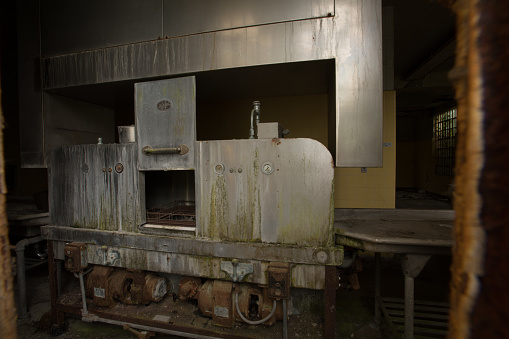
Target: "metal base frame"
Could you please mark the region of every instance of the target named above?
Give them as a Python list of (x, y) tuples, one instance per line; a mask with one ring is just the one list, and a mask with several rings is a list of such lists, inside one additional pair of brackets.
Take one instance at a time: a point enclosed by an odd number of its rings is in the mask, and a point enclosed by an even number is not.
[[(425, 301), (415, 301), (414, 296), (414, 278), (418, 276), (426, 264), (431, 255), (413, 254), (406, 254), (402, 256), (401, 261), (402, 271), (405, 281), (404, 299), (386, 298), (382, 297), (380, 290), (381, 274), (380, 252), (375, 252), (375, 311), (374, 322), (378, 327), (381, 323), (381, 315), (383, 314), (388, 323), (390, 329), (396, 337), (400, 337), (399, 331), (404, 330), (403, 338), (408, 339), (413, 339), (415, 330), (414, 324), (419, 325), (419, 335), (447, 335), (448, 303), (433, 302)], [(403, 326), (395, 324), (403, 324)]]
[[(172, 324), (171, 322), (167, 322), (135, 318), (108, 312), (108, 309), (90, 305), (88, 308), (88, 315), (82, 319), (85, 321), (95, 321), (124, 326), (125, 329), (129, 328), (134, 329), (156, 331), (160, 329), (162, 333), (172, 334), (186, 337), (197, 338), (255, 338), (251, 335), (225, 333), (221, 333), (211, 330)], [(54, 329), (64, 330), (66, 325), (66, 314), (70, 314), (78, 316), (83, 316), (83, 310), (81, 301), (72, 305), (62, 302), (66, 298), (59, 299), (61, 261), (55, 258), (53, 241), (48, 241), (48, 258), (52, 321)], [(334, 338), (336, 330), (336, 291), (339, 283), (336, 266), (325, 266), (325, 316), (323, 326), (323, 338)], [(282, 329), (281, 337), (286, 336)]]

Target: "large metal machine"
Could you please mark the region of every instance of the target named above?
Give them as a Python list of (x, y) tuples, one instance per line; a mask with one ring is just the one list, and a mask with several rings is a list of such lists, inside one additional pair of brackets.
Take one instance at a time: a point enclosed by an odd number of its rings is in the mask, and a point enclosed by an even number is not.
[[(84, 4), (55, 1), (27, 7), (26, 17), (37, 16), (40, 26), (26, 21), (26, 42), (20, 50), (20, 118), (31, 122), (22, 129), (21, 159), (25, 167), (48, 167), (49, 178), (50, 226), (43, 227), (42, 236), (48, 240), (53, 319), (58, 326), (64, 325), (66, 312), (81, 315), (84, 321), (100, 321), (142, 330), (197, 337), (270, 337), (298, 331), (299, 324), (314, 336), (334, 337), (335, 291), (338, 285), (337, 268), (352, 263), (344, 257), (343, 247), (334, 243), (334, 166), (376, 167), (382, 165), (382, 69), (381, 2), (372, 0), (188, 1), (163, 0), (142, 5), (137, 1), (91, 1)], [(302, 138), (285, 138), (279, 124), (263, 122), (263, 103), (253, 102), (250, 130), (242, 139), (221, 140), (197, 137), (198, 93), (214, 92), (223, 80), (229, 84), (213, 101), (231, 101), (238, 89), (277, 95), (299, 95), (318, 92), (326, 94), (328, 149), (316, 140)], [(59, 296), (57, 279), (61, 262), (80, 279), (79, 292)], [(134, 97), (133, 126), (121, 126), (118, 144), (112, 132), (130, 117), (130, 97)], [(325, 315), (324, 326), (306, 326), (318, 307)], [(34, 78), (33, 59), (42, 60)], [(241, 87), (247, 73), (253, 81)], [(40, 91), (32, 81), (40, 79)]]
[[(343, 247), (334, 245), (334, 169), (331, 153), (320, 143), (310, 139), (283, 139), (277, 123), (255, 124), (258, 137), (240, 140), (197, 141), (195, 122), (195, 81), (194, 76), (136, 84), (136, 142), (66, 146), (55, 149), (50, 160), (49, 173), (51, 226), (44, 227), (43, 236), (51, 242), (55, 260), (63, 260), (67, 269), (79, 275), (82, 289), (82, 316), (89, 321), (107, 321), (88, 312), (86, 304), (107, 307), (119, 302), (127, 304), (146, 304), (159, 301), (169, 294), (178, 295), (181, 300), (198, 299), (197, 307), (203, 315), (212, 317), (212, 324), (233, 327), (236, 320), (247, 323), (272, 323), (287, 316), (286, 301), (298, 297), (292, 294), (293, 289), (324, 290), (326, 285), (325, 274), (327, 266), (334, 270), (343, 263)], [(255, 103), (256, 116), (260, 113), (260, 103)], [(136, 328), (136, 319), (128, 322)]]

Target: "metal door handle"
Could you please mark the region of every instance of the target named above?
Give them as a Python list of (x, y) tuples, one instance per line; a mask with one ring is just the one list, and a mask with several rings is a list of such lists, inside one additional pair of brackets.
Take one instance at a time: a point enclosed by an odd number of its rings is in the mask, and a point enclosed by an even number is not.
[(143, 154), (147, 155), (158, 154), (178, 154), (183, 155), (189, 152), (189, 148), (188, 146), (183, 144), (178, 147), (166, 148), (153, 148), (150, 146), (145, 146), (142, 150)]

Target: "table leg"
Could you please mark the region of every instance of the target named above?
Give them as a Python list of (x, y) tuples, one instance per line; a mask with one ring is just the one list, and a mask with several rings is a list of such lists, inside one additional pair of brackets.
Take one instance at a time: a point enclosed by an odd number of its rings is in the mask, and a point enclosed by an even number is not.
[(17, 271), (18, 293), (18, 321), (23, 322), (31, 320), (28, 311), (27, 301), (26, 280), (25, 250), (28, 245), (36, 243), (43, 241), (42, 236), (34, 236), (36, 237), (26, 238), (19, 241), (16, 245), (16, 255)]
[(412, 339), (414, 330), (414, 278), (409, 276), (405, 275), (405, 318), (404, 339)]
[(381, 277), (380, 256), (381, 256), (379, 252), (375, 252), (375, 303), (374, 322), (377, 327), (381, 324), (381, 309), (380, 300), (381, 294), (380, 289)]
[(414, 278), (418, 276), (426, 264), (430, 257), (430, 255), (406, 254), (402, 256), (401, 261), (402, 270), (405, 277), (405, 326), (404, 339), (412, 339), (414, 330)]

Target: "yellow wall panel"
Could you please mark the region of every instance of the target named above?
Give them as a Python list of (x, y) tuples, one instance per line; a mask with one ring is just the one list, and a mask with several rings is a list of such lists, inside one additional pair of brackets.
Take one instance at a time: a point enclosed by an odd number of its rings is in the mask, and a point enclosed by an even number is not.
[(395, 98), (395, 91), (384, 91), (384, 120), (383, 124), (384, 136), (384, 143), (389, 144), (383, 150), (383, 166), (380, 168), (367, 168), (366, 173), (362, 173), (360, 168), (335, 168), (336, 187), (335, 190), (336, 194), (335, 205), (336, 208), (395, 208), (396, 158), (396, 121)]

